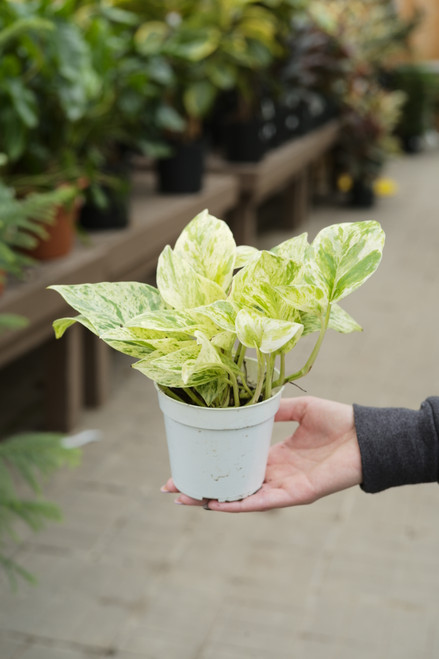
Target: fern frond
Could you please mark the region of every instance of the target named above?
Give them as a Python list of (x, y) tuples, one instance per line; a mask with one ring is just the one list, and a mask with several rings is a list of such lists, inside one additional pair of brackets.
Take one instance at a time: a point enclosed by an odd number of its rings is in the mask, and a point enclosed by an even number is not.
[[(65, 448), (62, 444), (62, 435), (55, 433), (34, 433), (23, 433), (9, 438), (0, 444), (0, 463), (14, 472), (35, 492), (41, 492), (41, 480), (47, 477), (54, 471), (64, 465), (74, 465), (78, 463), (80, 453), (73, 449)], [(0, 496), (3, 489), (2, 477), (0, 479)]]

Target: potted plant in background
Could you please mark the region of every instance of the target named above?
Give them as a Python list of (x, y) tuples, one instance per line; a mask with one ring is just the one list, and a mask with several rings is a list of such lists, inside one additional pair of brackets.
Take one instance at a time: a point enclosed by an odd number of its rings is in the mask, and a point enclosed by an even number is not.
[(7, 187), (0, 181), (0, 290), (3, 290), (7, 276), (22, 277), (26, 267), (32, 266), (36, 261), (30, 255), (36, 247), (46, 238), (48, 230), (55, 220), (58, 207), (66, 205), (74, 199), (77, 192), (68, 186), (51, 192), (29, 194), (25, 199), (17, 199), (14, 190)]
[[(79, 449), (71, 447), (61, 434), (40, 432), (17, 432), (0, 440), (0, 567), (4, 570), (12, 588), (16, 588), (19, 577), (35, 584), (36, 578), (13, 558), (13, 545), (20, 540), (15, 528), (18, 523), (23, 524), (35, 532), (41, 529), (46, 521), (59, 521), (61, 517), (60, 509), (53, 503), (41, 497), (43, 482), (56, 470), (66, 465), (75, 466), (81, 457)], [(27, 318), (13, 314), (0, 314), (0, 333), (7, 331), (15, 331), (27, 325)]]
[(400, 90), (405, 93), (405, 100), (396, 129), (397, 134), (406, 153), (418, 153), (422, 147), (422, 140), (428, 130), (434, 127), (434, 107), (439, 88), (438, 73), (431, 69), (424, 63), (407, 63), (398, 66), (389, 72), (389, 84), (393, 89)]
[[(84, 179), (84, 166), (72, 141), (72, 127), (84, 119), (90, 97), (94, 99), (97, 89), (97, 79), (90, 63), (90, 53), (79, 28), (71, 22), (70, 2), (50, 4), (41, 0), (34, 3), (18, 3), (8, 0), (0, 7), (0, 48), (2, 56), (0, 66), (0, 122), (2, 129), (0, 136), (0, 152), (4, 153), (3, 179), (22, 198), (33, 192), (45, 191), (71, 184), (76, 187), (79, 200)], [(68, 217), (63, 223), (73, 231), (80, 203), (71, 203), (67, 209)], [(59, 252), (49, 247), (49, 257), (60, 256), (72, 245), (72, 240), (66, 240)]]
[(99, 81), (99, 98), (90, 100), (85, 120), (74, 125), (73, 141), (83, 161), (92, 163), (88, 176), (90, 184), (85, 192), (85, 203), (81, 210), (80, 219), (82, 226), (88, 229), (122, 228), (129, 223), (129, 196), (131, 185), (131, 156), (140, 153), (152, 158), (169, 153), (162, 135), (163, 130), (181, 126), (181, 120), (167, 105), (164, 99), (164, 90), (171, 79), (169, 68), (152, 48), (148, 56), (141, 55), (135, 47), (134, 34), (139, 22), (138, 17), (135, 13), (90, 1), (75, 11), (72, 19), (80, 28), (90, 49), (92, 65)]
[(197, 192), (202, 188), (207, 146), (204, 131), (204, 121), (211, 111), (219, 91), (230, 84), (227, 74), (215, 63), (222, 36), (219, 26), (213, 23), (209, 3), (197, 12), (198, 2), (189, 2), (173, 11), (167, 3), (151, 4), (140, 9), (140, 16), (143, 20), (135, 35), (135, 41), (139, 54), (144, 57), (153, 57), (167, 77), (162, 88), (163, 97), (167, 107), (166, 116), (173, 121), (170, 125), (163, 125), (163, 134), (170, 148), (170, 154), (156, 160), (159, 192), (171, 193)]
[(336, 155), (337, 160), (336, 165), (341, 173), (350, 177), (349, 200), (350, 205), (358, 207), (371, 207), (375, 199), (373, 185), (390, 155), (398, 152), (398, 141), (394, 134), (394, 129), (397, 123), (405, 97), (404, 93), (384, 90), (374, 81), (363, 77), (359, 77), (353, 81), (349, 92), (344, 98), (342, 110), (342, 129)]
[[(207, 209), (194, 218), (182, 232), (173, 249), (167, 245), (160, 256), (157, 268), (157, 287), (131, 282), (52, 286), (80, 315), (55, 321), (54, 327), (58, 338), (75, 322), (81, 323), (115, 349), (138, 359), (132, 366), (156, 382), (160, 405), (165, 415), (171, 470), (178, 488), (195, 498), (239, 499), (258, 489), (263, 479), (273, 420), (283, 386), (307, 374), (315, 361), (327, 329), (331, 328), (344, 333), (360, 330), (359, 324), (339, 306), (338, 302), (361, 285), (378, 268), (385, 236), (378, 223), (368, 222), (333, 225), (321, 231), (310, 245), (305, 234), (290, 239), (269, 251), (259, 251), (251, 247), (237, 247), (227, 224), (209, 215)], [(306, 363), (287, 373), (286, 356), (304, 335), (316, 332), (317, 337)]]

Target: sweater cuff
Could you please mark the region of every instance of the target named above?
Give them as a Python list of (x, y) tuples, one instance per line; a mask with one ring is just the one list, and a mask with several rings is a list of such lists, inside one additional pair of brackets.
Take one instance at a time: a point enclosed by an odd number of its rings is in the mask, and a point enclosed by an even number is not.
[(374, 493), (393, 487), (409, 484), (437, 482), (439, 478), (439, 398), (435, 397), (426, 400), (418, 411), (401, 408), (384, 408), (366, 407), (354, 404), (354, 419), (361, 456), (363, 475), (361, 487), (365, 492)]

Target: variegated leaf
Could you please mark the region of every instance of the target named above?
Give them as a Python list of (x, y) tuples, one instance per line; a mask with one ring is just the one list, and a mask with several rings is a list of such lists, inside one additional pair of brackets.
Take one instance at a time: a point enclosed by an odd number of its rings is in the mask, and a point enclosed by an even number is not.
[(208, 331), (216, 332), (216, 330), (212, 323), (207, 316), (199, 314), (196, 309), (184, 311), (182, 310), (163, 309), (155, 312), (148, 312), (138, 316), (130, 320), (128, 327), (142, 328), (149, 331), (155, 331), (167, 333), (172, 335), (181, 333), (193, 335), (196, 330), (204, 327)]
[[(328, 328), (332, 329), (341, 333), (349, 333), (357, 331), (362, 331), (362, 327), (343, 309), (336, 303), (332, 303), (329, 321)], [(315, 314), (303, 313), (301, 317), (301, 321), (304, 326), (303, 336), (315, 332), (320, 331), (321, 327), (322, 318)]]
[(211, 304), (195, 309), (200, 315), (205, 316), (213, 323), (220, 328), (226, 331), (233, 332), (235, 331), (235, 324), (236, 314), (238, 310), (234, 304), (227, 300), (219, 300)]
[(319, 232), (312, 244), (309, 256), (309, 283), (315, 283), (325, 291), (329, 301), (336, 301), (345, 297), (364, 283), (376, 270), (381, 260), (385, 237), (379, 223), (374, 221), (365, 221), (353, 223), (345, 223), (329, 226)]
[(264, 250), (257, 258), (249, 263), (236, 274), (233, 281), (230, 297), (231, 301), (241, 308), (251, 308), (264, 313), (273, 318), (284, 320), (292, 320), (295, 312), (294, 308), (276, 291), (276, 287), (290, 284), (297, 272), (297, 266), (291, 261), (287, 261)]
[(187, 386), (183, 380), (182, 375), (182, 369), (184, 364), (189, 360), (196, 359), (201, 347), (194, 340), (190, 344), (181, 349), (164, 355), (159, 351), (152, 353), (145, 358), (133, 364), (133, 368), (138, 370), (151, 379), (159, 384), (165, 386), (178, 388)]
[(323, 290), (314, 285), (306, 284), (293, 284), (290, 286), (282, 286), (276, 287), (276, 291), (279, 292), (284, 299), (297, 309), (301, 311), (314, 312), (320, 315), (327, 306), (328, 301)]
[(56, 338), (58, 339), (62, 337), (67, 329), (71, 326), (76, 322), (81, 324), (95, 334), (99, 335), (98, 331), (90, 321), (82, 315), (79, 315), (74, 317), (69, 317), (58, 319), (53, 322), (53, 326)]
[(216, 283), (225, 293), (228, 289), (232, 280), (235, 258), (236, 245), (231, 230), (225, 222), (214, 217), (205, 209), (194, 218), (184, 229), (175, 243), (174, 253), (189, 263), (193, 270), (203, 277)]
[(215, 301), (226, 297), (225, 291), (216, 283), (197, 272), (188, 261), (167, 246), (159, 256), (157, 268), (157, 284), (161, 295), (166, 303), (178, 310), (187, 309), (210, 304)]
[[(221, 406), (221, 403), (226, 395), (226, 391), (230, 391), (230, 385), (228, 380), (224, 377), (217, 377), (213, 380), (200, 385), (195, 388), (197, 392), (204, 400), (207, 406)], [(226, 400), (226, 407), (227, 405), (227, 398)]]
[(254, 247), (246, 245), (241, 245), (236, 247), (234, 268), (236, 269), (241, 268), (251, 261), (256, 258), (259, 253), (258, 249)]
[(132, 318), (148, 310), (160, 309), (164, 306), (158, 290), (150, 285), (136, 282), (102, 282), (93, 284), (55, 285), (48, 287), (58, 292), (68, 304), (81, 314), (81, 319), (77, 321), (85, 324), (84, 318), (93, 326), (97, 333), (125, 324)]
[(308, 235), (306, 232), (289, 239), (272, 248), (270, 251), (279, 256), (285, 259), (291, 260), (298, 264), (302, 264), (305, 260), (306, 253), (309, 246), (308, 239)]
[(298, 323), (272, 319), (268, 318), (257, 312), (252, 310), (242, 309), (237, 315), (236, 322), (237, 336), (241, 343), (247, 347), (259, 349), (263, 353), (268, 354), (279, 350), (294, 337), (299, 338), (303, 330), (303, 326)]

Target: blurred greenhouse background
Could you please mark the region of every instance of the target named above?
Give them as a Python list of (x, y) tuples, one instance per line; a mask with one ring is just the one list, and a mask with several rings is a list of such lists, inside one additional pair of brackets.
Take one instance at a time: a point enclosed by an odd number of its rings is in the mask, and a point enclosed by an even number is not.
[[(404, 488), (369, 498), (356, 488), (305, 508), (244, 516), (205, 515), (203, 510), (175, 506), (159, 489), (169, 476), (163, 424), (152, 383), (130, 369), (129, 359), (111, 353), (78, 326), (55, 342), (51, 323), (68, 309), (47, 287), (51, 284), (135, 280), (154, 284), (156, 261), (165, 245), (174, 243), (182, 228), (204, 208), (228, 222), (238, 242), (264, 249), (305, 231), (312, 237), (327, 224), (374, 219), (381, 223), (387, 236), (382, 266), (348, 309), (366, 330), (346, 337), (328, 336), (319, 364), (303, 382), (308, 393), (350, 403), (417, 407), (427, 396), (436, 394), (439, 357), (437, 296), (439, 229), (439, 3), (435, 0), (1, 0), (0, 15), (0, 659), (173, 659), (345, 659), (433, 659), (439, 655), (438, 613), (437, 494), (435, 487)], [(272, 440), (279, 441), (288, 432), (277, 424)], [(301, 394), (291, 386), (286, 395)]]

